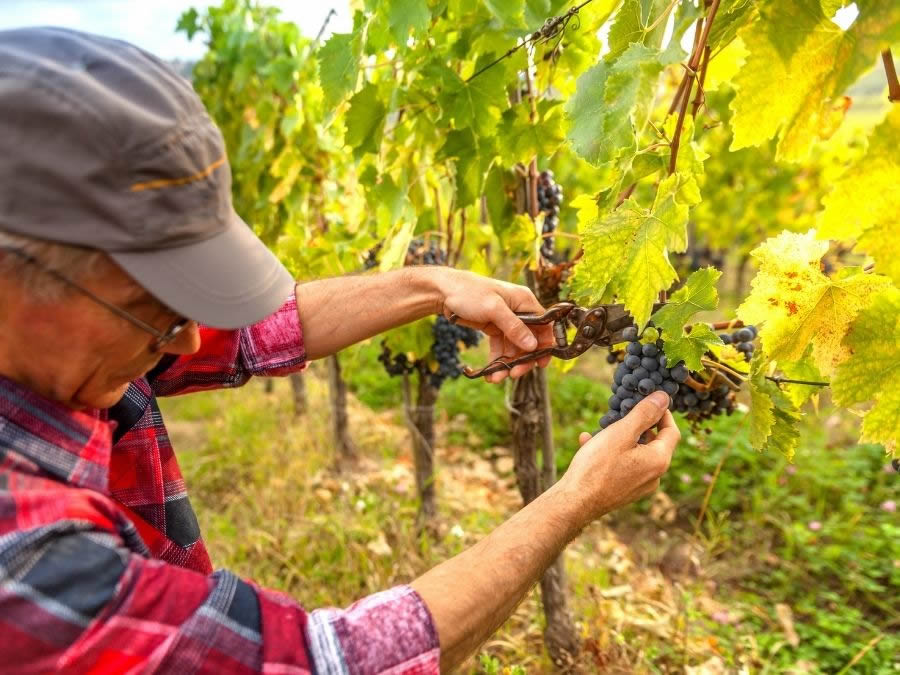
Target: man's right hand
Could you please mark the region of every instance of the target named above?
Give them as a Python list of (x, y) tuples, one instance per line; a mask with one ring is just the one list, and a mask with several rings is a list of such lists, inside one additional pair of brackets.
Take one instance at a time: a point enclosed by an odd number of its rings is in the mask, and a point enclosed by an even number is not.
[[(560, 488), (580, 505), (582, 527), (603, 515), (648, 495), (658, 489), (661, 476), (668, 470), (673, 452), (680, 438), (680, 433), (668, 408), (669, 398), (664, 392), (656, 392), (643, 400), (626, 417), (593, 436), (583, 432), (580, 438), (581, 446), (560, 482)], [(640, 444), (639, 439), (646, 431), (649, 442)], [(647, 431), (659, 424), (658, 432)]]

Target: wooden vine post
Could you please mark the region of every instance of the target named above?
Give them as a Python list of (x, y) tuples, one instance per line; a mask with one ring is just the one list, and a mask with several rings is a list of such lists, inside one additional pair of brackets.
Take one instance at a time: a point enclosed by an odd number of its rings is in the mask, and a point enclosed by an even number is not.
[[(329, 396), (332, 414), (331, 422), (333, 438), (337, 449), (335, 464), (337, 468), (341, 468), (346, 464), (355, 462), (358, 456), (357, 448), (349, 432), (349, 418), (347, 410), (347, 386), (343, 378), (338, 353), (327, 358)], [(295, 403), (297, 391), (295, 388)]]
[[(514, 464), (518, 487), (525, 506), (555, 482), (556, 478), (551, 406), (546, 371), (537, 368), (515, 381), (511, 407), (511, 424)], [(575, 626), (567, 605), (564, 560), (561, 554), (545, 572), (540, 581), (541, 595), (546, 623), (544, 642), (552, 661), (557, 668), (569, 671), (576, 664), (580, 646)], [(536, 156), (529, 164), (527, 175), (521, 178), (521, 198), (517, 199), (517, 211), (528, 214), (535, 220), (540, 212), (537, 196), (538, 174)], [(535, 115), (535, 100), (530, 73), (526, 68), (526, 82), (534, 121)], [(538, 287), (532, 273), (527, 273), (527, 284), (535, 291)], [(543, 470), (539, 471), (537, 460), (537, 446), (541, 443)], [(554, 302), (559, 298), (539, 298), (545, 306)]]
[(417, 523), (420, 530), (433, 528), (437, 514), (435, 479), (435, 458), (434, 454), (435, 442), (434, 407), (438, 397), (439, 390), (431, 385), (428, 374), (419, 368), (416, 375), (417, 389), (414, 403), (412, 397), (410, 375), (403, 375), (404, 412), (412, 438), (416, 485), (420, 501)]

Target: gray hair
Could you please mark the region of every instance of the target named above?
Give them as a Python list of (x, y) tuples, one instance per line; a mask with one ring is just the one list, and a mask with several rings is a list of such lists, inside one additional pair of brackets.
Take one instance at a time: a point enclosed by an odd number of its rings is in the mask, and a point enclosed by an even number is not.
[(64, 296), (67, 290), (64, 283), (18, 256), (5, 253), (1, 248), (15, 248), (23, 251), (49, 268), (61, 271), (74, 281), (80, 281), (91, 277), (97, 270), (100, 261), (105, 258), (105, 253), (97, 250), (42, 240), (0, 230), (0, 275), (18, 278), (23, 291), (37, 300), (46, 301), (56, 300)]

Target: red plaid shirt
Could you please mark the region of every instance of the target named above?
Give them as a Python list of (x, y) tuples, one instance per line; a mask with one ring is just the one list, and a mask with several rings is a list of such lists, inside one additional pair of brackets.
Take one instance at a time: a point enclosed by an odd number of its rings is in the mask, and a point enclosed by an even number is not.
[(295, 301), (292, 297), (277, 313), (256, 325), (235, 332), (201, 328), (202, 346), (197, 354), (169, 359), (130, 386), (123, 400), (110, 410), (74, 411), (41, 397), (0, 375), (0, 672), (111, 672), (430, 673), (439, 671), (439, 650), (435, 629), (420, 596), (404, 585), (364, 599), (345, 610), (323, 609), (307, 613), (285, 594), (263, 589), (222, 569), (214, 574), (155, 397), (244, 384), (253, 375), (282, 375), (302, 369), (305, 357)]

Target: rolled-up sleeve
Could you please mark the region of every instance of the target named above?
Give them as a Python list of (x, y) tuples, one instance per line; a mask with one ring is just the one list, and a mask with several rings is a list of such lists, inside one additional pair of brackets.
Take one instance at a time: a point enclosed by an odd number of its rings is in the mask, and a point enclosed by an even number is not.
[(237, 330), (229, 331), (200, 326), (201, 344), (198, 352), (161, 362), (161, 366), (147, 376), (154, 393), (160, 397), (212, 389), (242, 386), (253, 376), (282, 376), (301, 371), (306, 365), (306, 353), (303, 340), (303, 331), (293, 293), (276, 312), (256, 324)]
[(225, 570), (208, 576), (112, 546), (116, 537), (103, 533), (80, 531), (74, 522), (72, 527), (52, 527), (41, 532), (21, 533), (13, 563), (0, 578), (0, 648), (7, 663), (15, 663), (22, 671), (223, 673), (416, 674), (439, 673), (439, 645), (430, 614), (419, 596), (405, 585), (366, 597), (345, 610), (327, 609), (306, 613), (293, 599), (279, 592), (263, 589)]

